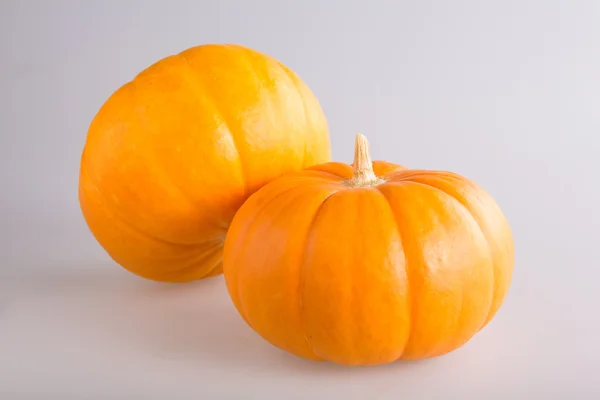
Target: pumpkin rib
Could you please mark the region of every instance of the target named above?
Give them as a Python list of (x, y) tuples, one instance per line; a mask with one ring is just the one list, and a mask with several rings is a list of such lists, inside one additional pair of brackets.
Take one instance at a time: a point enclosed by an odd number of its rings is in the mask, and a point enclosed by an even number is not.
[[(194, 266), (198, 264), (200, 260), (208, 260), (222, 249), (222, 244), (219, 244), (219, 240), (215, 240), (215, 245), (211, 249), (200, 254), (196, 257), (192, 258), (185, 266), (172, 270), (167, 271), (170, 272), (183, 272), (189, 269), (193, 269)], [(214, 269), (214, 265), (207, 269), (206, 275)], [(215, 265), (218, 264), (219, 261), (216, 261)]]
[[(411, 180), (405, 180), (408, 182), (424, 186), (440, 193), (442, 193), (452, 199), (465, 210), (467, 215), (471, 218), (479, 230), (485, 242), (488, 255), (492, 265), (491, 271), (492, 279), (491, 285), (492, 293), (486, 316), (483, 320), (484, 325), (492, 307), (495, 294), (495, 262), (488, 239), (480, 225), (478, 220), (475, 217), (469, 208), (453, 195), (442, 189), (428, 183)], [(460, 327), (460, 321), (464, 318), (462, 309), (463, 305), (462, 299), (464, 299), (464, 288), (461, 292), (461, 311), (458, 318), (459, 323), (456, 325)], [(430, 174), (435, 178), (441, 176), (434, 173)], [(480, 326), (477, 331), (481, 329)]]
[(408, 330), (408, 334), (403, 348), (396, 361), (401, 359), (408, 344), (414, 332), (413, 331), (414, 326), (412, 322), (412, 316), (416, 314), (415, 305), (416, 303), (414, 297), (413, 289), (411, 286), (413, 281), (412, 277), (415, 272), (410, 269), (409, 257), (405, 251), (404, 240), (406, 233), (401, 229), (395, 213), (390, 201), (384, 193), (376, 185), (374, 188), (385, 200), (394, 218), (394, 223), (399, 239), (405, 261), (404, 263), (407, 279), (407, 300), (409, 304), (410, 315), (409, 316), (410, 326)]
[(218, 237), (202, 244), (202, 246), (198, 246), (198, 251), (203, 250), (194, 257), (191, 257), (189, 262), (182, 266), (177, 268), (169, 269), (165, 269), (164, 272), (169, 273), (184, 270), (191, 267), (200, 260), (206, 257), (207, 259), (210, 258), (210, 254), (222, 247), (222, 238)]
[(207, 270), (200, 274), (196, 271), (199, 259), (204, 259), (205, 256), (208, 259), (216, 254), (221, 250), (221, 246), (216, 246), (209, 252), (202, 254), (203, 257), (197, 257), (193, 259), (194, 260), (183, 267), (171, 270), (167, 270), (157, 275), (142, 275), (147, 279), (159, 282), (176, 283), (181, 282), (185, 282), (189, 276), (194, 276), (199, 277), (196, 279), (209, 277), (214, 270), (218, 267), (221, 262), (221, 257)]
[[(305, 178), (300, 184), (293, 185), (296, 180), (292, 180), (292, 185), (270, 185), (273, 198), (260, 189), (252, 202), (246, 203), (234, 221), (226, 242), (225, 261), (225, 275), (228, 280), (227, 287), (233, 301), (246, 323), (268, 341), (278, 347), (312, 359), (320, 359), (307, 342), (302, 327), (301, 312), (298, 306), (299, 298), (298, 289), (302, 265), (300, 258), (286, 259), (294, 272), (294, 278), (286, 283), (285, 290), (290, 292), (293, 299), (285, 308), (294, 327), (295, 340), (288, 342), (280, 335), (265, 329), (260, 315), (250, 312), (258, 306), (253, 302), (254, 293), (263, 293), (268, 296), (272, 293), (270, 288), (252, 284), (253, 272), (235, 267), (253, 259), (252, 265), (266, 265), (274, 261), (269, 256), (270, 242), (263, 243), (259, 232), (276, 224), (280, 229), (283, 222), (288, 227), (294, 218), (289, 215), (290, 204), (302, 204), (307, 197), (311, 198), (311, 211), (299, 219), (295, 219), (302, 227), (293, 241), (278, 241), (276, 254), (285, 255), (289, 251), (300, 254), (303, 250), (301, 246), (305, 232), (309, 232), (311, 216), (321, 205), (323, 199), (338, 191), (338, 187), (329, 182), (316, 182)], [(239, 241), (240, 237), (250, 237), (253, 243), (260, 244), (259, 260), (247, 249), (248, 241)], [(272, 273), (279, 274), (288, 264), (277, 265), (281, 271)], [(261, 204), (261, 195), (267, 196), (268, 201)], [(251, 208), (252, 215), (246, 215)], [(266, 277), (267, 281), (273, 278)], [(300, 246), (293, 245), (298, 242)]]
[[(260, 92), (264, 92), (265, 90), (264, 82), (263, 81), (257, 72), (254, 67), (254, 63), (251, 57), (250, 57), (248, 49), (241, 46), (235, 45), (227, 45), (225, 46), (234, 49), (239, 53), (243, 55), (243, 59), (247, 61), (246, 62), (249, 67), (248, 69), (254, 77)], [(243, 161), (238, 141), (236, 141), (236, 136), (231, 129), (229, 129), (230, 124), (227, 124), (228, 129), (232, 135), (232, 139), (236, 145), (242, 166), (242, 174), (245, 184), (245, 197), (247, 198), (250, 193), (250, 180), (245, 171), (244, 165), (246, 165)], [(222, 111), (220, 115), (223, 115)]]
[[(468, 316), (464, 315), (464, 301), (465, 295), (464, 286), (461, 286), (461, 290), (456, 292), (457, 297), (456, 299), (460, 298), (460, 302), (457, 301), (457, 306), (460, 310), (450, 321), (453, 333), (451, 341), (446, 340), (438, 343), (430, 343), (426, 352), (418, 351), (416, 358), (429, 358), (439, 356), (459, 347), (471, 338), (479, 330), (471, 326), (472, 330), (463, 330), (465, 320)], [(453, 204), (466, 212), (465, 216), (471, 219), (475, 229), (479, 227), (471, 213), (456, 199), (452, 196), (432, 186), (418, 182), (406, 180), (388, 182), (380, 186), (387, 187), (401, 186), (405, 184), (416, 185), (449, 198), (453, 200)], [(493, 260), (487, 240), (481, 231), (479, 232), (482, 242), (485, 246), (485, 254), (490, 264), (490, 271), (493, 264)], [(470, 333), (458, 341), (455, 337), (457, 333)], [(400, 359), (415, 359), (415, 354), (407, 357), (405, 352)], [(494, 284), (491, 276), (489, 283), (492, 289)], [(406, 255), (409, 260), (414, 253), (410, 253)], [(426, 280), (426, 274), (421, 278)], [(490, 305), (493, 298), (490, 296)], [(427, 268), (428, 264), (422, 264)], [(413, 290), (413, 300), (415, 294)], [(484, 316), (481, 321), (485, 321)], [(415, 333), (412, 329), (410, 333)], [(406, 273), (409, 274), (409, 268)], [(410, 284), (414, 284), (413, 280)], [(486, 315), (485, 311), (482, 315)], [(426, 269), (422, 272), (428, 271)]]
[(112, 207), (107, 207), (105, 196), (91, 176), (84, 161), (81, 165), (82, 172), (86, 174), (90, 184), (93, 186), (98, 195), (99, 200), (102, 204), (104, 209), (116, 218), (120, 222), (133, 231), (150, 239), (163, 244), (180, 247), (190, 248), (205, 244), (206, 241), (194, 243), (184, 243), (172, 241), (154, 235), (134, 226), (131, 222), (126, 220), (118, 213), (112, 211)]
[[(313, 347), (319, 356), (342, 365), (371, 365), (394, 361), (402, 350), (408, 333), (409, 321), (406, 320), (409, 314), (406, 288), (407, 278), (403, 267), (404, 257), (391, 215), (387, 214), (385, 199), (371, 188), (350, 189), (346, 188), (325, 203), (313, 222), (308, 244), (304, 250), (303, 307), (307, 333)], [(380, 229), (375, 228), (378, 224), (382, 224)]]
[[(339, 182), (348, 179), (352, 178), (352, 168), (345, 164), (338, 162), (328, 162), (323, 164), (311, 166), (302, 171), (304, 174), (308, 171), (313, 171), (328, 175), (334, 178)], [(331, 169), (338, 169), (337, 172)], [(346, 171), (340, 171), (339, 169), (345, 170)], [(344, 175), (340, 174), (344, 173)]]
[[(314, 179), (317, 178), (326, 180), (328, 184), (329, 183), (336, 184), (340, 184), (342, 178), (337, 175), (333, 173), (317, 169), (313, 169), (307, 168), (307, 169), (299, 171), (298, 172), (289, 174), (288, 176), (300, 176), (306, 178)], [(341, 188), (347, 188), (343, 184)]]
[(245, 167), (246, 163), (240, 149), (239, 141), (231, 128), (231, 125), (218, 106), (215, 104), (214, 110), (217, 115), (219, 115), (220, 119), (231, 137), (233, 145), (238, 155), (240, 166), (240, 173), (244, 188), (243, 190), (244, 198), (248, 197), (250, 191), (249, 186), (249, 179), (247, 175)]
[(389, 175), (406, 170), (405, 166), (393, 163), (388, 162), (383, 160), (372, 160), (372, 166), (376, 176), (385, 180)]
[[(165, 168), (156, 169), (161, 172), (159, 176), (165, 179), (168, 188), (174, 189), (179, 192), (180, 198), (187, 202), (192, 210), (199, 210), (198, 206), (187, 192), (179, 185), (175, 181)], [(155, 73), (147, 75), (148, 71), (151, 67), (140, 73), (133, 79), (124, 85), (131, 92), (132, 100), (136, 102), (139, 100), (137, 87), (143, 84), (145, 80), (151, 80), (155, 78)], [(207, 241), (202, 239), (188, 242), (182, 242), (174, 240), (170, 240), (159, 236), (156, 233), (152, 234), (141, 229), (137, 228), (136, 231), (161, 243), (179, 246), (193, 247), (199, 245), (204, 245)], [(105, 195), (99, 190), (99, 186), (92, 177), (85, 160), (85, 153), (88, 149), (86, 144), (82, 158), (82, 162), (87, 172), (90, 181), (105, 200), (103, 202), (105, 208), (113, 209), (111, 203)], [(147, 157), (144, 162), (163, 165), (162, 160), (154, 147), (148, 147)], [(220, 222), (211, 224), (211, 228), (221, 234), (225, 232), (227, 228)], [(134, 223), (130, 221), (122, 214), (114, 212), (113, 214), (118, 217), (125, 224), (133, 228)], [(168, 58), (174, 60), (181, 60), (174, 55)], [(180, 78), (190, 84), (189, 79), (184, 78)]]
[(172, 242), (161, 238), (156, 237), (136, 227), (124, 219), (110, 208), (105, 206), (105, 201), (102, 194), (88, 172), (85, 163), (81, 163), (82, 171), (88, 179), (91, 186), (95, 189), (98, 194), (98, 199), (104, 206), (102, 210), (115, 218), (126, 229), (128, 229), (137, 234), (150, 240), (172, 247), (193, 250), (197, 249), (199, 253), (195, 256), (191, 258), (193, 261), (182, 266), (174, 268), (169, 268), (157, 274), (144, 272), (136, 268), (131, 268), (111, 251), (106, 250), (107, 254), (116, 262), (128, 270), (147, 279), (155, 281), (166, 281), (173, 282), (181, 280), (179, 279), (172, 279), (171, 276), (178, 276), (187, 270), (193, 270), (199, 259), (210, 258), (209, 254), (220, 249), (220, 245), (215, 245), (213, 249), (206, 251), (204, 248), (212, 243), (216, 244), (223, 240), (224, 236), (220, 236), (211, 240), (192, 244)]
[[(298, 176), (294, 176), (287, 179), (300, 178), (299, 181), (304, 181), (304, 185), (300, 182), (296, 185), (288, 188), (278, 193), (271, 198), (264, 204), (252, 215), (251, 220), (246, 220), (245, 222), (244, 229), (240, 230), (236, 229), (235, 234), (236, 232), (237, 237), (246, 235), (251, 229), (262, 214), (270, 205), (286, 194), (294, 190), (304, 187), (305, 185), (312, 184), (312, 182), (302, 179)], [(248, 325), (254, 329), (250, 321), (242, 301), (242, 297), (240, 291), (242, 286), (240, 283), (240, 273), (235, 274), (237, 281), (235, 284), (237, 290), (235, 294), (236, 301), (240, 306), (240, 313)], [(264, 189), (271, 185), (267, 184), (267, 186), (250, 196), (245, 205), (248, 206), (255, 196), (260, 196), (264, 191)]]
[[(180, 62), (187, 72), (183, 74), (177, 74), (178, 77), (187, 84), (189, 84), (192, 88), (191, 92), (195, 94), (199, 102), (201, 102), (200, 96), (198, 94), (206, 90), (205, 86), (201, 79), (199, 74), (193, 68), (190, 60), (185, 54), (181, 53), (171, 56), (171, 58)], [(196, 208), (198, 207), (189, 194), (181, 185), (177, 183), (175, 179), (169, 174), (162, 157), (158, 155), (155, 147), (150, 148), (153, 163), (163, 166), (160, 170), (164, 171), (163, 174), (169, 181), (174, 188), (175, 188), (181, 193), (182, 197), (188, 199), (191, 204)], [(243, 165), (239, 153), (234, 141), (234, 148), (237, 154), (240, 163), (242, 182), (245, 188), (245, 179), (243, 173)], [(226, 231), (228, 227), (227, 225), (223, 226), (221, 219), (219, 223), (215, 223), (214, 228)], [(207, 97), (204, 99), (213, 104), (213, 107), (219, 116), (221, 116), (218, 109), (212, 100)], [(225, 120), (222, 117), (221, 119), (229, 132), (229, 129)], [(137, 80), (144, 79), (143, 75), (142, 77)]]
[[(460, 330), (461, 324), (462, 319), (464, 319), (464, 288), (462, 285), (459, 292), (460, 294), (460, 300), (457, 307), (458, 312), (456, 314), (454, 320), (454, 324), (455, 333)], [(405, 180), (408, 182), (426, 187), (430, 190), (436, 191), (443, 194), (443, 195), (451, 198), (459, 204), (454, 197), (447, 194), (446, 192), (438, 190), (438, 189), (432, 186), (409, 180)], [(434, 346), (434, 350), (430, 350), (424, 357), (431, 357), (432, 354), (439, 355), (434, 353), (440, 353), (435, 351), (437, 346)], [(449, 346), (449, 348), (454, 348), (454, 346)], [(467, 215), (471, 215), (469, 211)]]
[(447, 171), (439, 170), (431, 170), (421, 169), (419, 170), (407, 170), (405, 174), (404, 171), (398, 171), (393, 173), (394, 175), (391, 179), (405, 180), (410, 181), (414, 178), (425, 177), (432, 177), (436, 178), (441, 177), (446, 177), (458, 179), (461, 183), (465, 183), (465, 178), (459, 179), (457, 175)]
[(428, 174), (437, 174), (445, 172), (443, 171), (430, 170), (420, 169), (407, 169), (405, 170), (397, 170), (393, 171), (385, 176), (384, 178), (388, 182), (397, 182), (401, 181), (408, 180), (412, 177), (417, 175)]
[[(124, 266), (124, 268), (147, 279), (155, 281), (171, 281), (169, 282), (180, 281), (177, 279), (174, 280), (169, 277), (174, 275), (177, 276), (189, 270), (193, 270), (198, 263), (199, 260), (210, 258), (210, 254), (220, 249), (220, 246), (216, 245), (211, 250), (207, 251), (201, 248), (197, 250), (203, 250), (193, 258), (192, 256), (192, 261), (181, 266), (172, 269), (170, 268), (163, 271), (157, 274), (153, 273), (146, 273), (141, 270), (130, 267), (112, 252), (107, 250), (107, 254), (116, 262)], [(115, 218), (130, 230), (151, 240), (159, 242), (161, 241), (138, 230), (131, 225), (123, 221), (117, 215)], [(176, 247), (186, 246), (185, 244), (181, 245), (175, 243), (163, 242), (168, 245)], [(211, 244), (207, 242), (202, 244), (203, 246)], [(195, 244), (194, 247), (198, 247)]]
[[(297, 83), (295, 78), (292, 74), (282, 63), (277, 60), (275, 60), (276, 65), (279, 67), (292, 83), (298, 94), (300, 98), (303, 108), (304, 112), (305, 126), (312, 126), (309, 123), (308, 110), (304, 96), (300, 88)], [(309, 133), (306, 131), (304, 139), (304, 150), (301, 165), (305, 167), (306, 156), (309, 138), (308, 139)], [(311, 128), (310, 137), (314, 133)]]
[(306, 248), (308, 244), (315, 220), (323, 208), (326, 202), (333, 196), (343, 192), (339, 190), (326, 196), (316, 210), (308, 227), (306, 236), (303, 247), (304, 248), (299, 277), (299, 281), (298, 298), (300, 306), (300, 318), (302, 329), (302, 333), (308, 347), (316, 357), (322, 360), (324, 359), (315, 349), (310, 342), (307, 334), (306, 317), (304, 314), (304, 305), (305, 287), (304, 280), (306, 260), (306, 255), (307, 253)]
[[(247, 222), (244, 230), (236, 232), (238, 236), (243, 234), (244, 235), (249, 232), (258, 219), (264, 209), (280, 197), (289, 192), (295, 189), (297, 187), (292, 187), (277, 194), (269, 201), (257, 212), (253, 216), (252, 220), (248, 221)], [(253, 324), (251, 323), (246, 310), (242, 301), (241, 290), (242, 286), (240, 283), (241, 280), (240, 277), (241, 274), (237, 273), (236, 278), (237, 282), (236, 283), (237, 292), (235, 295), (240, 306), (240, 312), (247, 324), (254, 329)]]
[[(493, 281), (492, 290), (492, 300), (489, 307), (487, 315), (480, 329), (486, 325), (492, 312), (492, 308), (497, 294), (495, 282), (496, 276), (497, 261), (493, 255), (488, 236), (478, 220), (468, 206), (462, 201), (441, 188), (433, 185), (429, 182), (421, 182), (412, 180), (420, 175), (433, 177), (434, 179), (447, 178), (465, 183), (464, 178), (460, 178), (455, 174), (442, 172), (440, 173), (432, 171), (428, 173), (416, 174), (410, 177), (407, 181), (421, 184), (432, 188), (441, 191), (455, 200), (464, 208), (474, 221), (485, 239), (492, 264), (492, 277)], [(471, 183), (468, 180), (467, 183)]]
[(199, 86), (202, 90), (195, 91), (195, 92), (199, 98), (202, 93), (208, 93), (208, 95), (204, 95), (204, 98), (213, 105), (213, 110), (215, 114), (225, 127), (230, 136), (233, 143), (233, 146), (238, 156), (240, 168), (240, 174), (243, 184), (243, 188), (244, 198), (247, 198), (249, 194), (249, 179), (246, 173), (245, 161), (240, 150), (239, 142), (236, 138), (236, 136), (231, 128), (231, 126), (218, 104), (214, 101), (214, 97), (210, 85), (207, 85), (205, 81), (202, 73), (198, 73), (193, 67), (192, 61), (187, 56), (184, 52), (179, 53), (179, 57), (184, 60), (190, 71), (190, 76), (194, 76), (198, 82), (197, 86)]

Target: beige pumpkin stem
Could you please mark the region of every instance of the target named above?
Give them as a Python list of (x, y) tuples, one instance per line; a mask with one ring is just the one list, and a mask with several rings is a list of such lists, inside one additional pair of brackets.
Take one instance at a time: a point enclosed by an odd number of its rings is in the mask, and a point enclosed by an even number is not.
[(376, 176), (374, 172), (369, 150), (369, 144), (365, 136), (361, 134), (357, 134), (355, 139), (354, 160), (352, 165), (353, 167), (353, 176), (348, 183), (354, 187), (359, 187), (370, 186), (381, 182), (381, 180)]

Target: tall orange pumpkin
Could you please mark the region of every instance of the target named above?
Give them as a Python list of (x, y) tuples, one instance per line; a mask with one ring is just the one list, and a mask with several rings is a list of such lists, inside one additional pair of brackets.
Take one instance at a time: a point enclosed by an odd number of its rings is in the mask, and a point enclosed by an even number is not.
[(327, 123), (316, 97), (297, 75), (272, 57), (238, 45), (204, 45), (191, 48), (156, 62), (113, 93), (103, 105), (91, 123), (81, 158), (79, 197), (82, 212), (93, 235), (111, 257), (129, 271), (152, 280), (178, 282), (194, 280), (220, 273), (223, 242), (230, 223), (239, 206), (257, 189), (278, 176), (330, 160), (330, 149)]
[(224, 254), (224, 274), (231, 299), (244, 320), (261, 336), (274, 345), (298, 356), (314, 360), (326, 360), (345, 365), (371, 365), (438, 356), (456, 349), (465, 343), (494, 317), (507, 293), (513, 269), (513, 239), (508, 223), (497, 204), (488, 193), (467, 178), (448, 172), (409, 169), (383, 161), (370, 162), (366, 139), (358, 135), (353, 166), (330, 162), (274, 180), (252, 195), (235, 216), (226, 239)]

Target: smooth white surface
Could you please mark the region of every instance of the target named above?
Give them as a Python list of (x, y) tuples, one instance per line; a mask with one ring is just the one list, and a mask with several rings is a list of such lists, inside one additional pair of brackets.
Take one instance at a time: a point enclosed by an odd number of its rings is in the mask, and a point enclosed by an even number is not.
[[(274, 0), (240, 1), (100, 1), (0, 1), (0, 400), (69, 399), (423, 399), (590, 399), (600, 399), (600, 331), (599, 248), (600, 160), (600, 3), (592, 1), (447, 1), (419, 2), (346, 0), (287, 2)], [(510, 222), (515, 235), (516, 267), (508, 298), (493, 322), (462, 349), (438, 359), (373, 368), (350, 369), (300, 360), (271, 347), (245, 326), (229, 301), (221, 277), (187, 285), (162, 285), (135, 278), (113, 263), (92, 238), (80, 215), (77, 199), (79, 158), (89, 123), (103, 102), (116, 88), (154, 61), (194, 45), (214, 42), (243, 44), (278, 57), (306, 81), (321, 101), (330, 124), (334, 160), (351, 162), (354, 136), (358, 131), (369, 138), (373, 159), (385, 159), (416, 168), (448, 169), (473, 178), (496, 198)]]

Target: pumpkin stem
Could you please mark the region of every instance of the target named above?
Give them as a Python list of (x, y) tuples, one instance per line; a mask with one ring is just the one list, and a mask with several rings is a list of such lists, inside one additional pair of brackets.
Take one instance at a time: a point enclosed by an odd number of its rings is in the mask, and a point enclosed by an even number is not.
[(377, 178), (374, 172), (370, 155), (368, 142), (365, 136), (361, 134), (356, 134), (353, 166), (353, 177), (349, 182), (351, 186), (356, 187), (370, 186), (381, 182), (381, 179)]

